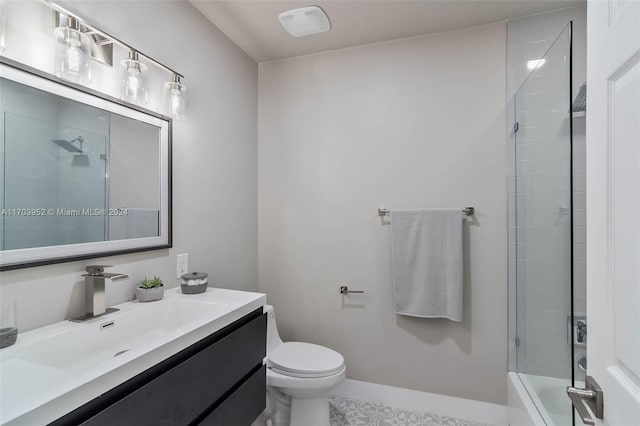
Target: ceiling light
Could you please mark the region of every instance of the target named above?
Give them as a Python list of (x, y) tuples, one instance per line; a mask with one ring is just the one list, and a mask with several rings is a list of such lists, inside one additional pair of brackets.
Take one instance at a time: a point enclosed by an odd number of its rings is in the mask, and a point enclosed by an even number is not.
[(296, 9), (284, 12), (279, 15), (280, 22), (286, 31), (293, 37), (301, 37), (326, 32), (331, 29), (331, 24), (327, 15), (319, 6), (310, 6)]

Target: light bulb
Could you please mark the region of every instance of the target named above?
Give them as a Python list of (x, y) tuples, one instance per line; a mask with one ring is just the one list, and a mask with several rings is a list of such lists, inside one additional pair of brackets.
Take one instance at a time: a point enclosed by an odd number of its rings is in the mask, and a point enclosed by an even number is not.
[(66, 55), (66, 59), (67, 63), (68, 71), (76, 74), (80, 72), (82, 64), (82, 54), (78, 47), (73, 45), (69, 45), (71, 46), (67, 48)]
[(138, 74), (131, 74), (127, 76), (125, 87), (125, 92), (127, 97), (137, 97), (142, 87), (142, 80)]
[(164, 109), (166, 114), (177, 120), (181, 120), (186, 118), (186, 86), (180, 82), (180, 75), (174, 74), (173, 81), (164, 84)]
[(134, 51), (129, 51), (129, 58), (121, 61), (120, 69), (121, 91), (121, 99), (128, 102), (141, 105), (147, 103), (146, 71), (147, 67), (139, 61), (139, 57), (138, 53)]
[(77, 20), (72, 18), (68, 18), (68, 26), (64, 27), (59, 27), (54, 30), (55, 46), (55, 74), (59, 77), (73, 82), (88, 85), (91, 80), (91, 39), (79, 30), (79, 24)]
[(170, 111), (171, 115), (176, 117), (179, 116), (185, 105), (185, 101), (180, 92), (176, 89), (172, 90), (171, 100), (170, 102), (171, 106)]

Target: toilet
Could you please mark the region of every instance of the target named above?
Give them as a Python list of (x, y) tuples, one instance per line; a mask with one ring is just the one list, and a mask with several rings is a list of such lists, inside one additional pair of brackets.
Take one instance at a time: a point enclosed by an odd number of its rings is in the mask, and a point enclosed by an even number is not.
[(309, 343), (297, 342), (283, 342), (278, 334), (273, 306), (265, 305), (264, 310), (267, 315), (267, 370), (266, 374), (267, 392), (267, 408), (263, 414), (263, 423), (269, 426), (330, 426), (328, 394), (345, 379), (346, 369), (342, 355), (326, 347)]

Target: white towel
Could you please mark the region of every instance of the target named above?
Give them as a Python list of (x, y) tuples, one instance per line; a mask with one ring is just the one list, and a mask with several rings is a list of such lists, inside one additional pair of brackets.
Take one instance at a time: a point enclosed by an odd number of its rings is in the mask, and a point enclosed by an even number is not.
[(461, 209), (421, 209), (419, 210), (395, 210), (391, 212), (393, 273), (395, 308), (396, 314), (427, 318), (442, 317), (455, 321), (462, 321), (463, 307), (463, 240), (462, 236), (463, 214)]
[(159, 221), (159, 211), (155, 209), (135, 208), (127, 208), (126, 238), (135, 238), (154, 237), (159, 235), (159, 231), (158, 227)]

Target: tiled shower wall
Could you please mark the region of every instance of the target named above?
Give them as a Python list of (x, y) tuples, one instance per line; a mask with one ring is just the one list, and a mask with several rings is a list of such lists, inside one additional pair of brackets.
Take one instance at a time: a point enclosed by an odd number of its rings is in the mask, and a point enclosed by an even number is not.
[[(580, 84), (586, 81), (586, 5), (547, 13), (510, 20), (507, 26), (507, 109), (508, 165), (509, 283), (509, 371), (516, 371), (516, 281), (517, 277), (516, 228), (515, 136), (513, 129), (515, 113), (514, 96), (531, 71), (527, 67), (527, 61), (541, 58), (569, 21), (573, 21), (573, 99), (577, 95)], [(555, 318), (558, 324), (552, 324), (552, 329), (536, 335), (527, 335), (528, 351), (520, 352), (525, 355), (520, 364), (526, 364), (526, 371), (533, 374), (565, 376), (569, 370), (566, 364), (558, 362), (559, 353), (565, 360), (570, 358), (571, 348), (567, 340), (566, 312), (561, 312), (549, 302), (562, 293), (568, 295), (568, 286), (539, 289), (538, 297), (528, 297), (527, 308), (534, 310), (540, 318)], [(573, 118), (573, 192), (574, 224), (573, 232), (574, 254), (574, 301), (575, 311), (578, 315), (586, 311), (586, 228), (586, 195), (585, 118)], [(587, 350), (583, 347), (576, 347), (576, 357)]]

